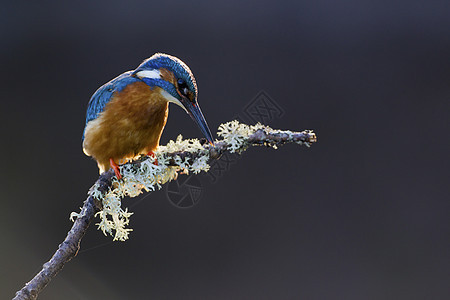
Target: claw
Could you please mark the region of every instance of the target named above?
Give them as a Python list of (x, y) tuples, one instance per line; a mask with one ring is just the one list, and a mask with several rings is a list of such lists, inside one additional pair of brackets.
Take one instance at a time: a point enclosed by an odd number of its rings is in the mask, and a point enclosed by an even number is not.
[(122, 175), (120, 173), (119, 166), (114, 162), (113, 158), (110, 158), (110, 165), (112, 169), (113, 169), (118, 180), (122, 179)]
[(154, 152), (153, 151), (149, 151), (147, 155), (154, 158), (155, 159), (154, 164), (154, 165), (158, 165), (158, 161)]

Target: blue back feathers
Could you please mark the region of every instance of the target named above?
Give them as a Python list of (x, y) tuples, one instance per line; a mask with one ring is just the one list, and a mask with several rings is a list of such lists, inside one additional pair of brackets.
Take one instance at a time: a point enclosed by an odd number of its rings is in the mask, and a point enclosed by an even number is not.
[[(120, 75), (102, 86), (94, 93), (89, 102), (86, 114), (86, 124), (92, 120), (96, 119), (100, 113), (104, 110), (106, 104), (110, 101), (112, 97), (115, 92), (119, 92), (125, 88), (129, 84), (134, 82), (141, 81), (139, 79), (131, 76), (132, 72), (131, 70)], [(82, 139), (84, 140), (84, 131)]]

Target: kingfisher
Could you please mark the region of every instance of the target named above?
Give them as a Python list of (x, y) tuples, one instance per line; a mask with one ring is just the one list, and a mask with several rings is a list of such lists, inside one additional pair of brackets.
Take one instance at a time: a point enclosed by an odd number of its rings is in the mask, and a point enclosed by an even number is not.
[(158, 146), (168, 115), (168, 106), (170, 102), (182, 107), (197, 124), (210, 144), (214, 145), (213, 137), (197, 101), (198, 92), (195, 78), (188, 66), (178, 58), (167, 54), (157, 53), (143, 61), (135, 70), (125, 72), (102, 86), (95, 92), (89, 101), (86, 116), (86, 122), (82, 139), (83, 150), (86, 155), (91, 156), (97, 161), (100, 174), (112, 167), (117, 178), (122, 179), (118, 164), (119, 163), (142, 154), (154, 156), (154, 152)]

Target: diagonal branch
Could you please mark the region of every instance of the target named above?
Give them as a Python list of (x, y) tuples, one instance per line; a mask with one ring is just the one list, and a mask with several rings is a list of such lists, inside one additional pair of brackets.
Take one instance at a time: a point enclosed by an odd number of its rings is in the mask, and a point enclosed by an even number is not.
[[(221, 154), (227, 151), (240, 153), (250, 146), (268, 146), (276, 148), (287, 143), (295, 143), (308, 146), (317, 141), (316, 136), (311, 130), (306, 130), (301, 132), (297, 132), (274, 130), (268, 127), (262, 126), (255, 126), (252, 131), (248, 131), (248, 135), (241, 139), (242, 135), (236, 135), (236, 132), (222, 132), (223, 140), (216, 142), (214, 146), (210, 145), (203, 145), (203, 150), (194, 152), (186, 151), (179, 151), (164, 153), (168, 160), (168, 165), (177, 165), (178, 157), (185, 161), (193, 162), (195, 159), (205, 155), (206, 150), (209, 154), (209, 161), (220, 159)], [(56, 276), (66, 263), (76, 256), (80, 248), (80, 243), (90, 224), (95, 214), (103, 209), (103, 204), (94, 197), (94, 190), (92, 187), (82, 208), (80, 213), (76, 215), (76, 219), (71, 229), (50, 260), (44, 264), (42, 270), (17, 293), (13, 300), (36, 299), (41, 291), (45, 288), (52, 278)], [(113, 188), (113, 183), (115, 178), (114, 173), (111, 169), (101, 174), (95, 184), (97, 192), (106, 193)], [(149, 157), (127, 163), (126, 165), (138, 166)], [(244, 125), (246, 130), (251, 127)]]

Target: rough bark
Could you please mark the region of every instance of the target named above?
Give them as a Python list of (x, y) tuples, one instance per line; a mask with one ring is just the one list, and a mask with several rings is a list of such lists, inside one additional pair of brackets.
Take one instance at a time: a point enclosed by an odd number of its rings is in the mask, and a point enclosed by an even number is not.
[[(65, 239), (60, 245), (50, 260), (44, 264), (42, 270), (17, 293), (13, 300), (36, 299), (41, 291), (45, 288), (52, 278), (56, 276), (66, 263), (76, 256), (80, 248), (80, 243), (90, 224), (96, 212), (102, 209), (101, 204), (89, 193), (88, 197), (85, 201), (80, 214), (76, 219)], [(306, 145), (316, 142), (316, 136), (312, 131), (308, 130), (300, 132), (267, 132), (262, 129), (260, 129), (248, 137), (245, 147), (259, 145), (276, 146), (280, 146), (287, 143), (306, 143)], [(219, 159), (221, 155), (229, 146), (225, 141), (219, 141), (213, 146), (205, 143), (204, 148), (209, 150), (210, 154), (210, 160)], [(100, 192), (107, 192), (111, 185), (114, 173), (111, 168), (110, 170), (101, 174), (97, 181)], [(185, 152), (166, 153), (171, 157), (179, 156), (184, 159), (186, 157), (194, 158), (200, 154)], [(142, 160), (137, 160), (129, 164), (139, 164)], [(175, 164), (173, 159), (170, 164)]]

